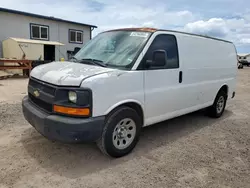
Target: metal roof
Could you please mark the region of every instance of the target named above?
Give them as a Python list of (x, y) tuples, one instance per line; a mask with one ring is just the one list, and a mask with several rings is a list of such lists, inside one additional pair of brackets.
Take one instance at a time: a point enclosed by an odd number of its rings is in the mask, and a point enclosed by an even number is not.
[(10, 37), (12, 38), (8, 38), (11, 39), (19, 43), (27, 43), (40, 44), (53, 45), (58, 46), (62, 46), (65, 44), (58, 42), (54, 41), (50, 41), (36, 40), (27, 39), (19, 38), (14, 38)]
[(238, 56), (245, 57), (250, 55), (250, 53), (247, 53), (243, 54), (238, 54)]
[(233, 43), (230, 41), (229, 41), (222, 39), (217, 38), (204, 35), (197, 34), (185, 32), (172, 30), (161, 29), (151, 28), (146, 27), (143, 27), (139, 28), (127, 28), (115, 29), (106, 31), (106, 32), (115, 31), (142, 31), (154, 33), (154, 32), (161, 31), (172, 32), (184, 34), (195, 36), (206, 38), (207, 38), (211, 39), (225, 42), (229, 43)]
[(106, 31), (104, 32), (117, 31), (141, 31), (150, 32), (154, 32), (158, 30), (155, 28), (142, 27), (140, 28), (135, 28), (131, 27), (133, 28), (124, 28), (114, 29)]
[(88, 26), (90, 27), (97, 28), (97, 26), (83, 23), (76, 22), (62, 19), (53, 17), (51, 16), (47, 16), (41, 15), (30, 13), (25, 12), (16, 10), (8, 9), (0, 7), (0, 12), (4, 12), (16, 14), (27, 16), (38, 18), (50, 20), (55, 21), (68, 23), (73, 24), (84, 26)]

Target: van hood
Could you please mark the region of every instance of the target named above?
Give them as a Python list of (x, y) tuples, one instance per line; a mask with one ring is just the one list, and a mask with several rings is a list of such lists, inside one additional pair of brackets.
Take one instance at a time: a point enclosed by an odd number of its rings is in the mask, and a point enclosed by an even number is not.
[(30, 76), (39, 80), (56, 85), (65, 86), (80, 86), (83, 80), (90, 77), (104, 73), (111, 72), (115, 71), (115, 69), (111, 69), (103, 67), (101, 67), (93, 65), (88, 65), (79, 63), (71, 62), (63, 61), (65, 62), (54, 62), (43, 65), (38, 66), (34, 68), (31, 72)]

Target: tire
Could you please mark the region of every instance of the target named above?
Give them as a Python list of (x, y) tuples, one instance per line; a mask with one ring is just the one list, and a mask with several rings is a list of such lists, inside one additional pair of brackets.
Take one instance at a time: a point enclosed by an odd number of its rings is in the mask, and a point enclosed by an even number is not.
[(129, 107), (124, 106), (117, 109), (108, 116), (106, 121), (105, 124), (101, 138), (97, 141), (97, 145), (103, 153), (107, 155), (112, 157), (117, 158), (124, 156), (130, 153), (134, 148), (139, 140), (139, 136), (141, 131), (142, 123), (141, 119), (137, 112), (133, 109)]
[[(223, 91), (221, 89), (217, 95), (214, 102), (212, 106), (208, 108), (208, 113), (210, 117), (217, 118), (221, 117), (224, 112), (226, 106), (227, 98), (227, 94)], [(223, 101), (225, 102), (222, 102)]]

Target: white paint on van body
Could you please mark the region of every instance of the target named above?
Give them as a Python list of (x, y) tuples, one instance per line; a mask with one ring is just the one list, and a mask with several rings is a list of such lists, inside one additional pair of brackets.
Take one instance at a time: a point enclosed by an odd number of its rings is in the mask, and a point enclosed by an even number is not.
[(54, 62), (47, 64), (41, 65), (33, 69), (31, 73), (31, 76), (37, 79), (51, 84), (63, 86), (80, 86), (82, 80), (102, 73), (108, 72), (115, 71), (115, 69), (102, 68), (102, 67), (95, 66), (78, 63), (69, 62), (65, 61), (66, 62)]
[[(150, 125), (155, 123), (175, 117), (201, 109), (212, 105), (215, 98), (219, 90), (223, 85), (227, 85), (229, 90), (228, 95), (230, 99), (235, 90), (237, 67), (237, 57), (234, 45), (230, 43), (203, 37), (173, 32), (155, 32), (150, 39), (134, 65), (133, 71), (128, 71), (118, 77), (116, 73), (109, 73), (90, 78), (82, 82), (82, 87), (90, 87), (93, 91), (93, 112), (94, 116), (100, 116), (104, 114), (108, 114), (111, 110), (120, 105), (127, 102), (135, 102), (141, 105), (144, 112), (144, 126)], [(159, 70), (137, 71), (136, 70), (141, 60), (156, 36), (160, 34), (172, 34), (176, 36), (178, 45), (179, 55), (179, 69), (165, 69)], [(183, 71), (183, 82), (179, 84), (179, 71)]]
[[(106, 115), (118, 106), (130, 102), (140, 105), (144, 114), (144, 126), (149, 125), (192, 112), (212, 105), (215, 98), (220, 88), (225, 84), (228, 88), (228, 99), (230, 99), (235, 89), (236, 84), (237, 62), (237, 57), (234, 45), (231, 43), (198, 36), (175, 32), (163, 31), (156, 31), (151, 37), (138, 58), (131, 71), (125, 71), (92, 66), (77, 64), (68, 62), (64, 68), (61, 62), (52, 64), (50, 68), (46, 68), (46, 66), (35, 68), (31, 75), (32, 76), (47, 82), (64, 85), (76, 85), (81, 84), (81, 88), (91, 88), (93, 96), (93, 117)], [(150, 70), (142, 71), (136, 70), (144, 55), (147, 51), (154, 38), (160, 34), (171, 34), (176, 36), (178, 45), (179, 57), (179, 69), (174, 69)], [(179, 72), (183, 71), (183, 81), (179, 84)], [(42, 70), (53, 71), (48, 75), (40, 73), (47, 71)], [(90, 71), (83, 71), (85, 66), (89, 67)], [(68, 74), (68, 78), (62, 76), (66, 73)]]

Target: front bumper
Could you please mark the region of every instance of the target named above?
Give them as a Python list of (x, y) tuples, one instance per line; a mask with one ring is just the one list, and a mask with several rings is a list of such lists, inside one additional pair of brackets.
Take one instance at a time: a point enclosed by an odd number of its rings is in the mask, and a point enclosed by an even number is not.
[(104, 116), (92, 118), (74, 118), (48, 114), (36, 107), (33, 103), (29, 101), (27, 95), (22, 102), (22, 107), (24, 116), (27, 121), (41, 134), (47, 138), (53, 140), (57, 140), (66, 143), (90, 142), (93, 142), (99, 139), (101, 136), (104, 124), (105, 118)]

